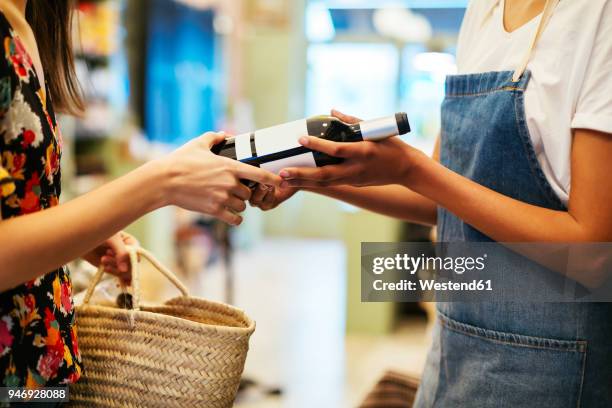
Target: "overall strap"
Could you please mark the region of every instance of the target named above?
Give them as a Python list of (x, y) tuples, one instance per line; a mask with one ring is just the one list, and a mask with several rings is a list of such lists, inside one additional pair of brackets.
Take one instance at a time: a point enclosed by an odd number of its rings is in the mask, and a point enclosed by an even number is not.
[[(524, 73), (533, 53), (533, 52), (540, 38), (551, 18), (560, 0), (547, 0), (536, 31), (533, 37), (530, 45), (521, 63), (515, 71), (511, 82), (518, 82)], [(483, 19), (482, 26), (492, 17), (496, 7), (500, 4), (501, 0), (495, 0)], [(502, 9), (502, 16), (504, 12)]]
[(518, 82), (525, 71), (535, 48), (540, 38), (551, 18), (560, 0), (547, 0), (539, 23), (529, 48), (524, 57), (521, 63), (514, 73), (512, 80), (514, 82)]

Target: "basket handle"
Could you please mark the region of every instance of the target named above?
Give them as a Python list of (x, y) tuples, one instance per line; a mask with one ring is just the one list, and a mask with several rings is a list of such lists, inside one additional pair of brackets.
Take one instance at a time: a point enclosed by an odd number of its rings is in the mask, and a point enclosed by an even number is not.
[[(129, 254), (132, 272), (132, 286), (134, 290), (133, 297), (133, 310), (139, 310), (140, 306), (140, 268), (139, 255), (145, 259), (167, 278), (181, 293), (185, 297), (189, 296), (188, 290), (175, 274), (163, 265), (148, 251), (142, 248), (133, 246), (126, 246)], [(91, 282), (84, 297), (83, 304), (89, 303), (95, 289), (100, 282), (105, 272), (104, 268), (101, 264)]]

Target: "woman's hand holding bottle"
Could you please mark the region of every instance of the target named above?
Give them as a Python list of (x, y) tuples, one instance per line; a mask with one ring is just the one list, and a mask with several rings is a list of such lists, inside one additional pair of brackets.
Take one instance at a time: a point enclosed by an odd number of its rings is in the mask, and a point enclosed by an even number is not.
[(237, 214), (246, 210), (246, 203), (251, 197), (252, 191), (240, 181), (250, 180), (266, 186), (278, 187), (282, 181), (280, 177), (268, 171), (213, 154), (211, 148), (225, 140), (226, 135), (222, 133), (208, 133), (191, 141), (169, 155), (152, 163), (161, 168), (163, 176), (162, 184), (164, 192), (164, 205), (175, 205), (185, 209), (211, 215), (231, 225), (239, 225), (242, 221), (242, 217)]
[[(280, 176), (285, 180), (282, 185), (285, 188), (313, 188), (337, 185), (368, 186), (400, 184), (406, 184), (407, 178), (422, 160), (430, 160), (425, 154), (405, 143), (397, 137), (377, 142), (338, 143), (314, 137), (305, 137), (299, 140), (303, 146), (313, 150), (344, 159), (344, 163), (317, 168), (288, 168), (281, 171)], [(347, 123), (357, 123), (361, 120), (332, 110), (332, 115)]]

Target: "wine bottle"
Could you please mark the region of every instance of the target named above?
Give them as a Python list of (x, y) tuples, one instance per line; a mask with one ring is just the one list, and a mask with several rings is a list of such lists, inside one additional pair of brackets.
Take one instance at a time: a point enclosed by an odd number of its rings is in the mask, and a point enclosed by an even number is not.
[(410, 133), (410, 128), (407, 113), (398, 113), (393, 116), (361, 122), (356, 124), (347, 124), (332, 116), (318, 116), (284, 124), (229, 138), (220, 144), (213, 147), (212, 151), (216, 154), (236, 160), (277, 173), (288, 167), (320, 167), (328, 165), (342, 163), (342, 159), (311, 150), (299, 144), (299, 139), (306, 135), (318, 137), (336, 142), (347, 142), (378, 141), (391, 137)]

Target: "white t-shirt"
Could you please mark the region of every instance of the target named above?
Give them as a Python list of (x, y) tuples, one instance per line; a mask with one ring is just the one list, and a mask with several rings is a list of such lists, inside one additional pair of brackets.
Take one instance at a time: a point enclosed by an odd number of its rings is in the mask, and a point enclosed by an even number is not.
[[(525, 92), (526, 119), (536, 154), (546, 177), (561, 200), (567, 204), (570, 190), (571, 176), (570, 158), (573, 128), (591, 129), (612, 134), (612, 0), (561, 0), (554, 12), (532, 55), (527, 69), (532, 72), (532, 78)], [(505, 30), (503, 20), (505, 0), (501, 0), (488, 19), (487, 14), (495, 4), (495, 0), (472, 0), (468, 7), (459, 37), (457, 56), (459, 74), (465, 74), (507, 70), (514, 71), (520, 64), (528, 49), (541, 17), (537, 17), (511, 33)]]

